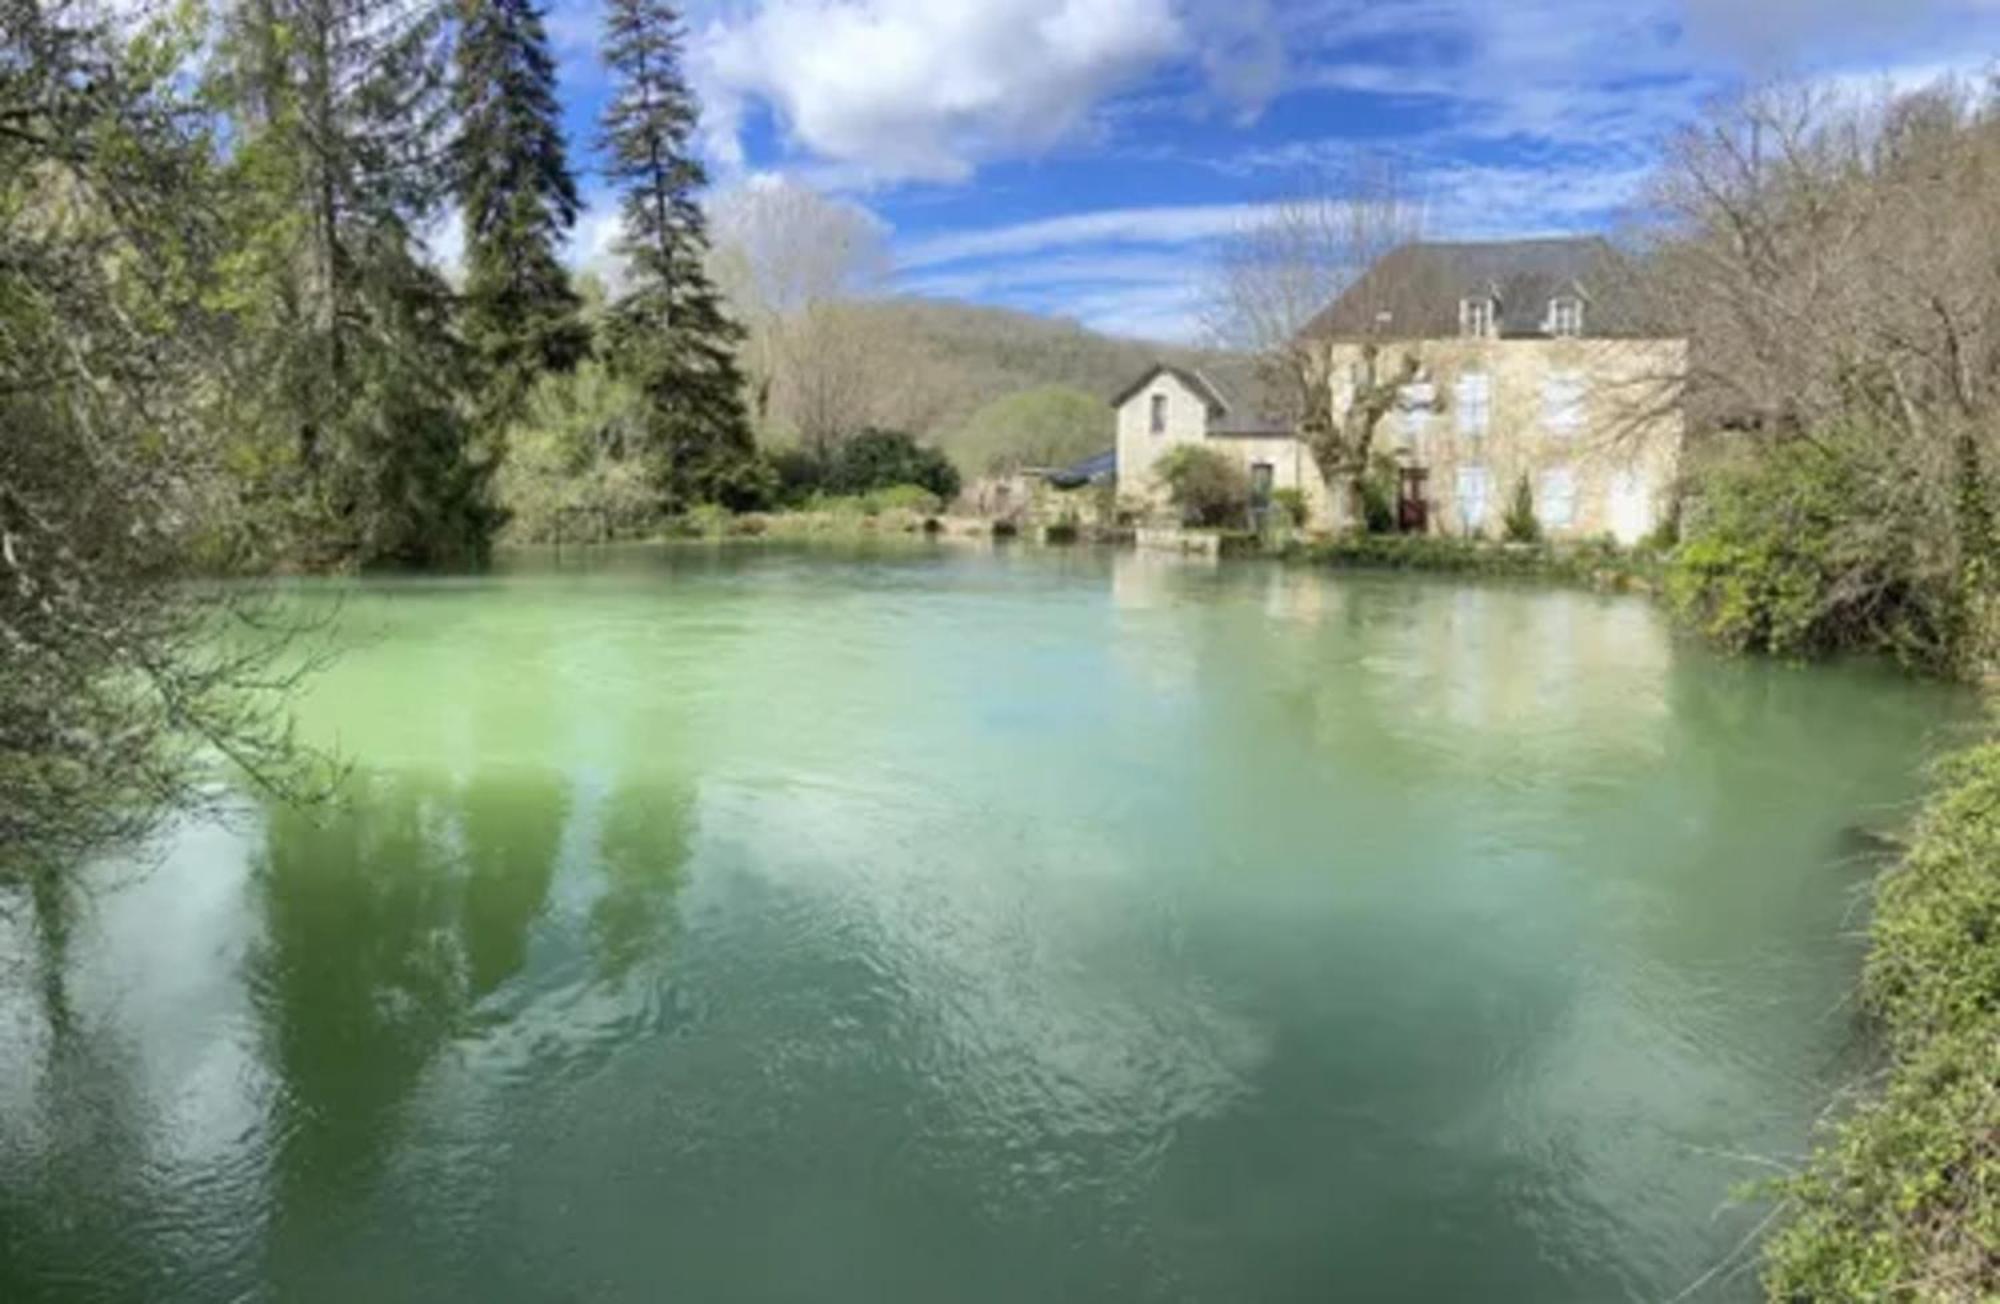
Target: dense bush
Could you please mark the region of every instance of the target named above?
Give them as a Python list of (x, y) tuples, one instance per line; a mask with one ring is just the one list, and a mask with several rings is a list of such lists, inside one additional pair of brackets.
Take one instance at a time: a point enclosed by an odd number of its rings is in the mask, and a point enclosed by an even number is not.
[(1239, 526), (1246, 520), (1250, 503), (1249, 479), (1240, 465), (1216, 450), (1186, 443), (1173, 449), (1158, 460), (1155, 473), (1166, 486), (1172, 503), (1178, 508), (1185, 524), (1207, 527)]
[(825, 462), (809, 450), (799, 446), (778, 448), (768, 455), (776, 482), (774, 505), (785, 508), (798, 507), (820, 489), (825, 477)]
[(1941, 791), (1923, 815), (1906, 859), (1880, 882), (1864, 985), (1868, 1008), (1881, 1020), (1894, 1059), (1885, 1093), (1838, 1126), (1804, 1174), (1784, 1184), (1790, 1220), (1766, 1245), (1768, 1294), (1775, 1301), (1982, 1301), (2000, 1298), (2000, 743), (1989, 743), (1951, 761), (1940, 771)]
[(1271, 497), (1272, 506), (1277, 509), (1278, 516), (1276, 523), (1293, 528), (1304, 526), (1308, 518), (1308, 512), (1306, 498), (1303, 490), (1295, 488), (1281, 488), (1273, 491)]
[(1357, 478), (1356, 485), (1364, 528), (1371, 534), (1386, 535), (1395, 533), (1399, 525), (1397, 507), (1399, 468), (1392, 456), (1378, 454), (1372, 461), (1367, 473)]
[(857, 494), (898, 485), (918, 485), (947, 501), (957, 495), (961, 481), (957, 470), (939, 450), (919, 444), (909, 433), (868, 428), (841, 442), (826, 461), (820, 489), (832, 494)]
[(1741, 448), (1703, 468), (1669, 575), (1669, 594), (1679, 614), (1725, 647), (1797, 657), (1860, 648), (1886, 649), (1912, 662), (1940, 667), (1952, 658), (1961, 637), (1951, 576), (1925, 567), (1919, 521), (1874, 512), (1868, 489), (1873, 480), (1859, 446), (1837, 437), (1812, 441), (1800, 439)]
[(1486, 541), (1442, 535), (1356, 533), (1311, 542), (1289, 551), (1287, 555), (1322, 564), (1343, 567), (1436, 572), (1556, 580), (1610, 589), (1649, 588), (1656, 578), (1657, 560), (1641, 550), (1625, 550), (1601, 540), (1573, 545), (1504, 545)]

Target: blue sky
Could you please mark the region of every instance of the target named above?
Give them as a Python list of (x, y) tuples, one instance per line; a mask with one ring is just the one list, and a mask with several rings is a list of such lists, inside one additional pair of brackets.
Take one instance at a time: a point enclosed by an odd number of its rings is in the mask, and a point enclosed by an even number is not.
[[(704, 103), (704, 148), (719, 188), (786, 174), (867, 208), (886, 230), (897, 288), (1076, 317), (1099, 329), (1157, 338), (1190, 338), (1206, 252), (1298, 179), (1364, 149), (1395, 158), (1425, 200), (1433, 236), (1470, 238), (1608, 228), (1631, 203), (1671, 132), (1743, 79), (1776, 75), (1850, 79), (1857, 87), (1920, 82), (1941, 72), (1983, 73), (2000, 47), (2000, 0), (699, 0), (688, 8), (690, 74)], [(594, 58), (598, 0), (552, 0), (550, 19), (578, 161), (587, 169), (605, 82)], [(615, 220), (610, 198), (586, 175), (587, 213), (577, 235), (578, 259), (602, 258)]]

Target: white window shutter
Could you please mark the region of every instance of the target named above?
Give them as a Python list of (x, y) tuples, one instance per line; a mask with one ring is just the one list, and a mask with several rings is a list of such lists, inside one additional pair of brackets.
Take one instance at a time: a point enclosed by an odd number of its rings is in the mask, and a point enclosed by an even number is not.
[(1484, 373), (1468, 373), (1459, 378), (1456, 388), (1456, 425), (1461, 435), (1476, 436), (1487, 432), (1490, 422), (1490, 380)]
[(1486, 524), (1490, 496), (1490, 479), (1485, 466), (1471, 465), (1458, 467), (1457, 476), (1457, 500), (1461, 524), (1467, 531), (1476, 532)]
[(1543, 425), (1552, 433), (1572, 435), (1581, 431), (1585, 424), (1586, 385), (1582, 375), (1574, 371), (1556, 371), (1545, 376), (1542, 387), (1543, 405)]

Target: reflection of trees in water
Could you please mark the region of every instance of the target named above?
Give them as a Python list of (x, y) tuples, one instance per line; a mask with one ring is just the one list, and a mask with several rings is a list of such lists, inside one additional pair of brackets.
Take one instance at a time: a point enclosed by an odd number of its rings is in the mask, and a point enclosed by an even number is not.
[(270, 1066), (283, 1087), (284, 1126), (278, 1156), (282, 1211), (291, 1214), (311, 1206), (316, 1194), (372, 1170), (398, 1109), (431, 1057), (455, 1027), (468, 995), (454, 886), (451, 792), (439, 781), (401, 775), (357, 778), (338, 809), (322, 813), (279, 808), (268, 815), (264, 853), (256, 869), (266, 933), (249, 962), (253, 999), (264, 1021)]
[(149, 1126), (153, 1120), (131, 1049), (108, 1020), (78, 1015), (67, 990), (72, 945), (88, 893), (75, 875), (38, 874), (24, 887), (24, 933), (32, 933), (32, 991), (19, 994), (37, 1010), (22, 1013), (22, 1030), (38, 1015), (43, 1036), (12, 1045), (5, 1071), (28, 1084), (20, 1097), (33, 1105), (21, 1116), (0, 1120), (0, 1300), (119, 1299), (146, 1299), (145, 1283), (166, 1276), (160, 1246), (129, 1232), (159, 1216), (159, 1193), (147, 1189)]
[(568, 810), (568, 794), (560, 776), (550, 771), (514, 771), (473, 777), (457, 795), (467, 872), (461, 919), (472, 996), (483, 997), (520, 971), (525, 961), (529, 926), (542, 912), (554, 874)]
[(545, 907), (568, 811), (566, 789), (553, 772), (485, 775), (457, 789), (440, 777), (406, 773), (357, 777), (336, 808), (324, 811), (271, 810), (256, 876), (265, 923), (263, 939), (249, 960), (252, 997), (263, 1022), (268, 1062), (283, 1091), (275, 1157), (278, 1200), (274, 1249), (282, 1255), (292, 1230), (301, 1249), (318, 1241), (308, 1228), (374, 1174), (398, 1132), (398, 1114), (440, 1050), (467, 1027), (470, 1007), (523, 968), (531, 926)]
[(659, 948), (670, 916), (672, 897), (681, 880), (691, 848), (695, 819), (694, 790), (690, 785), (669, 781), (645, 783), (627, 782), (615, 787), (604, 801), (600, 816), (598, 848), (606, 885), (590, 909), (590, 929), (601, 975), (607, 978), (622, 977), (642, 955)]

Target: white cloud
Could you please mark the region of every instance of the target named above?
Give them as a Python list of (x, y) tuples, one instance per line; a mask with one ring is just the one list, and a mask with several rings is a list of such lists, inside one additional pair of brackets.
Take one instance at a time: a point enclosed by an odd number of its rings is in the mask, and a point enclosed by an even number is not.
[(1187, 245), (1216, 238), (1241, 228), (1262, 210), (1256, 204), (1212, 204), (1099, 210), (1009, 225), (923, 238), (904, 246), (898, 261), (903, 269), (914, 269), (966, 260), (1028, 254), (1054, 249), (1103, 244)]
[(619, 195), (609, 189), (599, 188), (585, 192), (576, 224), (569, 235), (564, 252), (564, 260), (577, 271), (596, 274), (615, 290), (623, 281), (624, 263), (614, 249), (622, 229)]
[(755, 103), (771, 107), (797, 145), (825, 159), (861, 166), (883, 179), (962, 180), (980, 159), (1041, 151), (1082, 130), (1099, 100), (1187, 48), (1188, 33), (1169, 0), (765, 0), (747, 13), (714, 19), (692, 43), (691, 64), (703, 95), (711, 149), (726, 162), (742, 160), (741, 133)]

